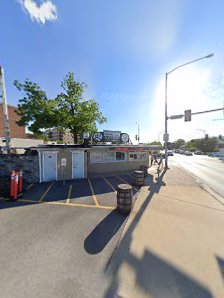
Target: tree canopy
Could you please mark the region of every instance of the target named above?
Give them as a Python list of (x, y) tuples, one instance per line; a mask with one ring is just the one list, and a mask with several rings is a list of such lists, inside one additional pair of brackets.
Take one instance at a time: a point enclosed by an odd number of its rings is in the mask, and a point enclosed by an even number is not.
[(209, 138), (207, 139), (204, 138), (200, 139), (194, 139), (186, 143), (186, 147), (190, 150), (192, 151), (195, 150), (199, 150), (203, 152), (212, 152), (216, 148), (216, 144), (217, 142), (216, 138)]
[(159, 141), (154, 141), (152, 142), (148, 142), (147, 145), (155, 145), (162, 146), (162, 143)]
[(57, 127), (62, 130), (70, 129), (74, 137), (75, 142), (77, 142), (77, 137), (84, 132), (88, 132), (92, 133), (97, 131), (96, 122), (101, 124), (107, 121), (100, 111), (98, 102), (92, 99), (88, 100), (84, 97), (84, 92), (87, 85), (83, 82), (77, 82), (75, 79), (74, 73), (69, 72), (61, 84), (62, 92), (53, 99), (48, 98), (45, 91), (41, 90), (40, 86), (32, 82), (27, 78), (23, 84), (16, 80), (14, 84), (19, 91), (23, 94), (23, 98), (19, 99), (18, 111), (17, 113), (21, 116), (21, 120), (17, 122), (20, 125), (25, 125), (34, 133), (40, 134), (44, 129)]

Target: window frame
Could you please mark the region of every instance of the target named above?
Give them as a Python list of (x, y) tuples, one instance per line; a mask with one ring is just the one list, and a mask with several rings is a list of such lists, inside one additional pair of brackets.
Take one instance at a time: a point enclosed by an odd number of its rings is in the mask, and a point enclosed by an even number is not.
[[(99, 152), (92, 151), (94, 152), (90, 152), (90, 157), (89, 161), (91, 165), (92, 164), (113, 163), (125, 162), (129, 161), (127, 159), (127, 152), (125, 151), (121, 151), (117, 150), (119, 151)], [(93, 162), (93, 160), (91, 156), (93, 154), (101, 154), (101, 161), (97, 162)], [(108, 153), (113, 153), (113, 160), (109, 161), (105, 161), (104, 159), (104, 155)], [(124, 160), (117, 160), (116, 158), (116, 154), (117, 152), (124, 153)]]
[[(128, 152), (124, 151), (114, 151), (114, 154), (115, 162), (127, 162), (127, 154), (126, 153)], [(116, 158), (116, 154), (117, 152), (122, 153), (124, 153), (124, 160), (117, 160)]]
[[(147, 151), (132, 151), (134, 152), (129, 152), (129, 161), (132, 161), (130, 162), (135, 161), (146, 161), (147, 160)], [(144, 158), (137, 159), (134, 159), (134, 156), (132, 159), (130, 156), (132, 153), (133, 157), (135, 154), (144, 155), (146, 156), (146, 158), (142, 159)]]

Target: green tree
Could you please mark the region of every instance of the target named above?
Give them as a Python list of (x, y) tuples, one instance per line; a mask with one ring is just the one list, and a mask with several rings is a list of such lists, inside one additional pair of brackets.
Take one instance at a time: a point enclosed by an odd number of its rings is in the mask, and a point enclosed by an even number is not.
[(195, 150), (199, 150), (203, 152), (212, 152), (216, 148), (216, 144), (217, 142), (216, 138), (209, 138), (207, 139), (204, 138), (200, 139), (194, 139), (186, 143), (186, 147), (190, 150), (192, 151)]
[(26, 79), (24, 83), (21, 83), (15, 80), (14, 84), (19, 91), (23, 93), (23, 98), (19, 100), (18, 109), (16, 113), (22, 117), (17, 123), (19, 125), (23, 126), (23, 125), (27, 126), (29, 130), (38, 135), (43, 134), (41, 129), (45, 128), (49, 128), (55, 126), (55, 121), (54, 117), (55, 113), (56, 105), (55, 101), (47, 98), (46, 93), (42, 90), (40, 88), (36, 83), (32, 83), (29, 79)]
[(94, 99), (88, 100), (84, 98), (84, 91), (87, 85), (83, 82), (77, 82), (74, 78), (74, 74), (70, 72), (65, 78), (61, 84), (62, 89), (63, 88), (64, 92), (57, 96), (56, 100), (58, 108), (58, 116), (60, 119), (60, 126), (65, 129), (70, 128), (76, 143), (77, 141), (79, 133), (81, 135), (85, 132), (93, 133), (97, 131), (96, 122), (100, 124), (106, 123), (106, 118), (102, 114), (99, 109), (99, 105)]
[(162, 146), (162, 143), (159, 141), (155, 141), (147, 143), (147, 145), (155, 145)]
[(177, 149), (178, 149), (185, 145), (185, 140), (183, 139), (179, 139), (173, 142), (168, 142), (168, 146), (170, 150)]
[(177, 140), (173, 143), (173, 145), (174, 149), (178, 149), (185, 145), (185, 143), (186, 143), (184, 139), (179, 139)]
[(14, 84), (19, 91), (23, 94), (23, 98), (19, 99), (18, 111), (17, 113), (22, 117), (18, 124), (27, 126), (29, 130), (40, 135), (44, 129), (57, 127), (59, 129), (64, 130), (69, 128), (73, 134), (75, 142), (77, 142), (78, 136), (84, 132), (88, 132), (92, 133), (97, 131), (96, 122), (100, 124), (106, 122), (106, 118), (102, 114), (99, 109), (99, 105), (94, 99), (88, 100), (84, 97), (84, 92), (87, 85), (83, 82), (79, 82), (75, 81), (74, 74), (69, 72), (61, 84), (63, 91), (54, 99), (48, 99), (45, 91), (41, 90), (41, 87), (27, 79), (23, 84), (15, 80)]

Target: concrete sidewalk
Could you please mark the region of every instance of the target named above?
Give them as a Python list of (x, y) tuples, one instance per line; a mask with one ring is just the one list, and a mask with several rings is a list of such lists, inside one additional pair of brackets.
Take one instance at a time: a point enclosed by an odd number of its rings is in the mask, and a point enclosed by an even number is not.
[(149, 186), (143, 186), (125, 228), (121, 239), (107, 272), (112, 281), (105, 297), (152, 297), (165, 298), (188, 297), (224, 297), (224, 206), (207, 192), (186, 172), (181, 167), (173, 166), (169, 170), (161, 173), (160, 179), (156, 181), (155, 168), (149, 170), (151, 174), (147, 180)]

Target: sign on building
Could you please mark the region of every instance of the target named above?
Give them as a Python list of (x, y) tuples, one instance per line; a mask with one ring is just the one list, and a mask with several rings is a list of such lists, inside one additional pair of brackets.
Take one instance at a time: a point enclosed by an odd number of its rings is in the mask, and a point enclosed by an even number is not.
[(121, 133), (121, 131), (115, 131), (105, 130), (102, 132), (98, 132), (93, 135), (93, 141), (96, 142), (111, 142), (124, 143), (128, 143), (129, 141), (129, 135), (126, 133)]
[(66, 166), (67, 159), (65, 158), (61, 158), (61, 166)]
[(120, 139), (121, 131), (115, 131), (105, 130), (103, 131), (105, 143), (106, 142), (119, 141)]

